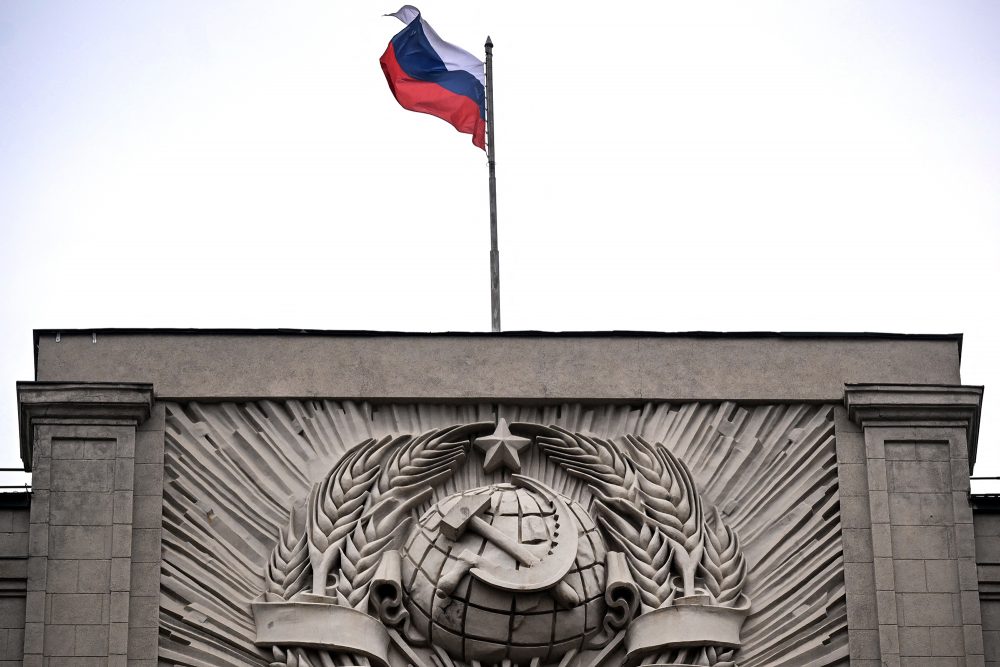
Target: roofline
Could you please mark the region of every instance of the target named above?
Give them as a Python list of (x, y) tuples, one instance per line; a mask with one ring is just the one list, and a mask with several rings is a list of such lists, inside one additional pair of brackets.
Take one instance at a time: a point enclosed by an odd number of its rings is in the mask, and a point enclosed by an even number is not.
[(726, 332), (701, 331), (667, 332), (627, 330), (585, 331), (550, 331), (526, 330), (497, 332), (469, 331), (416, 332), (361, 330), (339, 330), (276, 328), (249, 329), (245, 328), (82, 328), (60, 329), (48, 328), (33, 330), (35, 378), (37, 378), (38, 344), (41, 336), (62, 334), (151, 335), (182, 335), (279, 336), (368, 337), (409, 337), (538, 338), (695, 338), (726, 339), (778, 338), (801, 339), (872, 339), (895, 340), (899, 339), (953, 341), (957, 343), (959, 358), (961, 362), (963, 333), (939, 334), (916, 334), (873, 332), (786, 332), (764, 331)]

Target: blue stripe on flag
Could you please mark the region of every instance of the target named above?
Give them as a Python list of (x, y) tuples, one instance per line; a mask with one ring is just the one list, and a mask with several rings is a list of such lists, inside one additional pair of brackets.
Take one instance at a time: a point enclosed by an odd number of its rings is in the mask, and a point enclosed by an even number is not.
[(436, 83), (451, 92), (470, 98), (478, 105), (481, 117), (485, 119), (485, 91), (483, 86), (471, 73), (464, 71), (449, 71), (428, 40), (423, 30), (419, 16), (391, 39), (397, 61), (404, 72), (409, 76), (418, 80)]

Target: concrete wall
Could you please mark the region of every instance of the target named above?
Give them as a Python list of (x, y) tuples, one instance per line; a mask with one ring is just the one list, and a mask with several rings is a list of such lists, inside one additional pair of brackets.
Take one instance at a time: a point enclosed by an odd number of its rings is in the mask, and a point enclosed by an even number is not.
[(855, 595), (848, 598), (853, 657), (858, 664), (882, 667), (897, 665), (958, 666), (984, 664), (984, 648), (969, 489), (969, 421), (959, 408), (963, 393), (969, 400), (967, 406), (978, 406), (967, 388), (923, 388), (927, 393), (918, 401), (901, 396), (902, 387), (847, 388), (848, 416), (862, 428), (853, 433), (848, 425), (838, 431), (842, 512), (857, 528), (843, 528), (847, 579), (855, 581)]
[[(156, 603), (158, 596), (160, 489), (157, 482), (162, 479), (162, 421), (149, 420), (152, 391), (147, 385), (123, 387), (116, 394), (69, 384), (20, 390), (22, 426), (30, 433), (33, 478), (28, 540), (23, 664), (27, 667), (118, 667), (155, 664)], [(144, 502), (146, 496), (156, 498), (152, 503)]]
[(391, 336), (260, 334), (158, 334), (63, 332), (38, 333), (37, 381), (152, 382), (159, 398), (216, 398), (311, 397), (408, 400), (507, 400), (514, 402), (545, 400), (746, 400), (771, 402), (842, 401), (844, 383), (959, 383), (959, 337), (807, 337), (788, 335), (645, 336), (553, 335), (517, 336), (423, 335)]
[(149, 419), (139, 424), (136, 434), (135, 471), (132, 517), (132, 546), (130, 576), (127, 655), (128, 665), (136, 667), (154, 667), (157, 663), (161, 544), (164, 431), (164, 410), (162, 404), (154, 404)]
[(24, 636), (29, 514), (27, 493), (6, 493), (0, 495), (0, 667), (13, 667), (22, 665)]
[(984, 646), (986, 665), (992, 667), (1000, 667), (1000, 497), (979, 497), (975, 499), (976, 509), (974, 516), (976, 547), (976, 560), (978, 573), (980, 601), (982, 613)]
[[(22, 593), (0, 596), (0, 641), (0, 667), (15, 649), (23, 626), (24, 665), (155, 665), (157, 660), (164, 435), (163, 411), (156, 398), (324, 397), (471, 403), (480, 400), (549, 404), (570, 399), (611, 402), (688, 399), (787, 402), (848, 401), (835, 415), (851, 664), (863, 667), (1000, 664), (1000, 574), (1000, 524), (977, 517), (975, 548), (967, 482), (981, 390), (959, 387), (959, 340), (953, 337), (869, 338), (568, 336), (564, 337), (233, 335), (97, 333), (62, 333), (57, 341), (54, 333), (39, 333), (37, 375), (46, 385), (25, 384), (19, 391), (24, 441), (36, 474), (30, 524), (11, 513), (10, 532), (0, 510), (0, 569), (0, 581), (21, 579)], [(71, 382), (153, 382), (150, 386), (75, 386)], [(901, 385), (845, 388), (845, 383), (890, 381)]]

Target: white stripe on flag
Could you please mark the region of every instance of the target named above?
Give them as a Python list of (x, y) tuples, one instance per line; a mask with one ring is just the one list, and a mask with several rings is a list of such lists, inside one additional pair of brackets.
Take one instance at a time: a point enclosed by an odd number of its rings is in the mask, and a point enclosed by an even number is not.
[(423, 30), (432, 47), (444, 63), (447, 70), (452, 71), (465, 71), (473, 75), (485, 87), (485, 81), (484, 62), (472, 54), (454, 45), (444, 41), (425, 20), (421, 17), (418, 9), (411, 5), (405, 5), (396, 12), (385, 16), (394, 16), (407, 25), (416, 18), (420, 18)]

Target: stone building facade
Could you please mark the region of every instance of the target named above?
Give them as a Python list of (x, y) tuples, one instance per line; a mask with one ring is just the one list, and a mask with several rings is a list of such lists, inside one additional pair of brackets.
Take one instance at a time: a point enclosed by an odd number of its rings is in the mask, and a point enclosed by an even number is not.
[(0, 665), (355, 665), (453, 667), (500, 665), (943, 666), (1000, 664), (1000, 501), (969, 495), (969, 474), (976, 457), (982, 388), (960, 384), (961, 336), (738, 334), (394, 334), (281, 331), (101, 331), (36, 331), (36, 380), (17, 384), (22, 460), (32, 475), (32, 492), (0, 496)]

